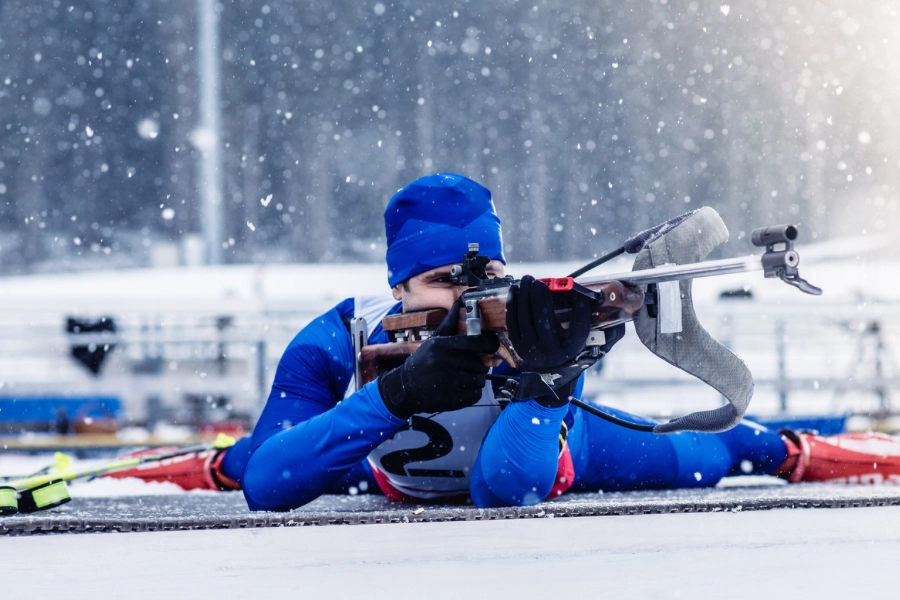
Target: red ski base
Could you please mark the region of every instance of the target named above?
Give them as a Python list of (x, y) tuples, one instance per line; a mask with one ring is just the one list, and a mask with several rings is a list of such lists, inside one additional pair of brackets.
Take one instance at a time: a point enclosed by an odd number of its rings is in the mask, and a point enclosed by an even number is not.
[(880, 433), (852, 433), (826, 437), (784, 430), (782, 435), (788, 450), (788, 458), (775, 474), (791, 482), (807, 481), (858, 484), (900, 484), (900, 438)]
[[(157, 461), (149, 462), (133, 467), (104, 474), (104, 477), (119, 478), (135, 478), (152, 482), (171, 482), (186, 490), (202, 489), (207, 490), (236, 490), (241, 488), (240, 484), (226, 476), (220, 469), (225, 450), (221, 449), (212, 449), (204, 451), (188, 453)], [(127, 455), (122, 458), (154, 455), (177, 450), (177, 447), (141, 451)]]

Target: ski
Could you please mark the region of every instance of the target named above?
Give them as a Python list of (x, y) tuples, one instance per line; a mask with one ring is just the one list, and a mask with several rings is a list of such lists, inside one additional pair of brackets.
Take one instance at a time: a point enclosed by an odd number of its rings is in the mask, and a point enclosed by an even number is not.
[(192, 453), (230, 447), (236, 440), (230, 436), (220, 433), (214, 442), (181, 447), (168, 451), (135, 455), (127, 455), (102, 465), (86, 468), (71, 467), (73, 457), (59, 452), (55, 454), (53, 463), (30, 475), (22, 477), (9, 476), (3, 477), (4, 484), (0, 489), (0, 515), (31, 512), (53, 508), (71, 500), (66, 483), (77, 480), (90, 480), (112, 472), (152, 462), (156, 462)]

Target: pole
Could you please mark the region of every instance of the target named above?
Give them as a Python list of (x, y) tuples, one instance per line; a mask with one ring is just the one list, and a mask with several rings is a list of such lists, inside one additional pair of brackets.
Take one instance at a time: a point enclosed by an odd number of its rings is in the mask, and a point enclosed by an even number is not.
[(786, 341), (785, 324), (783, 318), (778, 318), (775, 322), (775, 328), (778, 368), (778, 390), (780, 411), (782, 415), (786, 414), (788, 410), (788, 396), (787, 381), (786, 358)]
[(194, 141), (201, 153), (199, 168), (199, 186), (202, 203), (201, 218), (207, 264), (222, 264), (223, 221), (222, 190), (223, 184), (220, 136), (220, 111), (219, 16), (216, 8), (217, 0), (198, 0), (199, 101), (200, 123)]

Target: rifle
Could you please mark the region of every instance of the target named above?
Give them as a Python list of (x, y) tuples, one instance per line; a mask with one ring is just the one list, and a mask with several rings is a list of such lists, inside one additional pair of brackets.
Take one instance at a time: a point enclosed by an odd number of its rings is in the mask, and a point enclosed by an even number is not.
[[(798, 276), (799, 255), (793, 246), (799, 234), (796, 225), (781, 225), (753, 230), (751, 240), (754, 246), (766, 248), (762, 254), (702, 262), (708, 253), (727, 239), (728, 232), (717, 213), (708, 207), (685, 214), (633, 236), (621, 247), (565, 277), (542, 279), (553, 293), (556, 316), (565, 328), (574, 293), (589, 297), (591, 302), (590, 331), (581, 352), (570, 361), (549, 372), (540, 373), (540, 381), (502, 377), (506, 384), (502, 393), (510, 400), (546, 395), (546, 388), (559, 389), (603, 357), (607, 329), (633, 320), (640, 339), (654, 354), (711, 385), (726, 397), (730, 405), (711, 411), (703, 411), (651, 427), (620, 420), (573, 398), (573, 403), (598, 416), (633, 429), (663, 433), (687, 430), (714, 432), (731, 428), (740, 421), (753, 394), (752, 376), (744, 363), (706, 333), (695, 316), (691, 296), (692, 279), (761, 270), (766, 278), (778, 278), (808, 294), (820, 295), (823, 291)], [(485, 270), (490, 258), (479, 254), (478, 244), (470, 244), (461, 264), (451, 267), (451, 282), (470, 288), (462, 294), (457, 331), (471, 336), (490, 331), (498, 336), (501, 345), (491, 364), (498, 365), (501, 359), (527, 375), (530, 367), (509, 341), (505, 309), (510, 290), (520, 283), (511, 276), (490, 278)], [(392, 341), (388, 344), (366, 345), (366, 323), (358, 318), (350, 325), (357, 359), (356, 380), (361, 385), (400, 364), (429, 338), (448, 313), (443, 308), (386, 316), (381, 325)], [(578, 277), (591, 269), (625, 252), (637, 254), (633, 271), (597, 277)]]

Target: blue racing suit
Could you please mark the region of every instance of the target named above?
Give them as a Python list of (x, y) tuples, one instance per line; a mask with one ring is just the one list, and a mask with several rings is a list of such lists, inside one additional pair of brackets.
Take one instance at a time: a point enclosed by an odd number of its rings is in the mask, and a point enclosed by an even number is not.
[[(470, 500), (480, 507), (530, 505), (545, 499), (555, 484), (560, 450), (560, 430), (568, 430), (568, 448), (574, 469), (573, 491), (660, 489), (713, 486), (727, 474), (766, 474), (774, 472), (786, 459), (785, 446), (779, 435), (759, 426), (743, 424), (721, 434), (682, 433), (662, 435), (632, 431), (592, 416), (575, 407), (547, 408), (531, 400), (511, 403), (501, 411), (488, 388), (477, 406), (438, 415), (417, 415), (407, 422), (393, 416), (384, 405), (375, 380), (356, 389), (352, 343), (348, 323), (360, 311), (367, 310), (367, 322), (376, 323), (368, 343), (389, 342), (381, 327), (382, 316), (399, 312), (401, 304), (380, 300), (366, 303), (349, 298), (306, 326), (290, 343), (279, 364), (268, 401), (252, 435), (229, 449), (222, 464), (225, 474), (240, 482), (251, 510), (290, 510), (327, 493), (381, 490), (392, 497), (402, 499)], [(604, 406), (605, 411), (634, 420), (651, 422)]]

